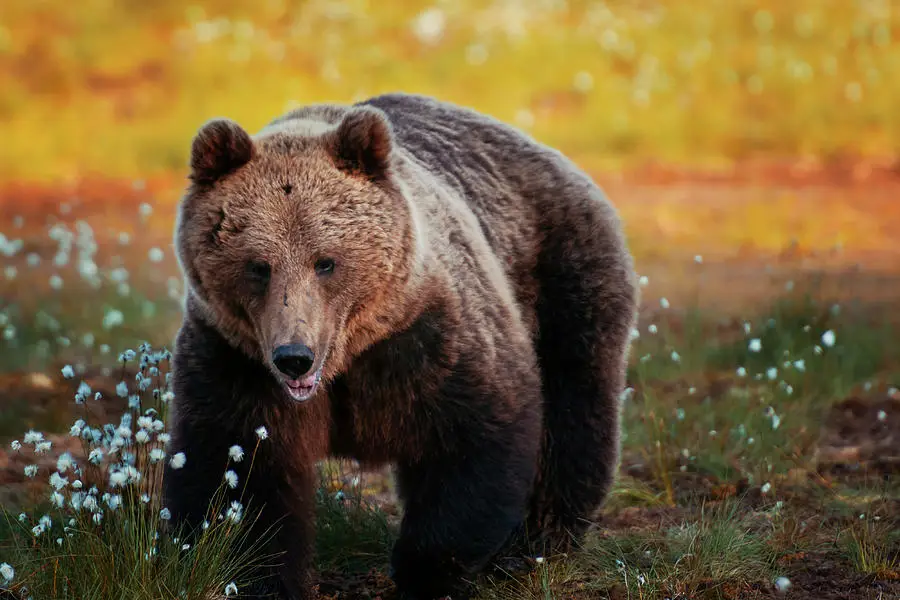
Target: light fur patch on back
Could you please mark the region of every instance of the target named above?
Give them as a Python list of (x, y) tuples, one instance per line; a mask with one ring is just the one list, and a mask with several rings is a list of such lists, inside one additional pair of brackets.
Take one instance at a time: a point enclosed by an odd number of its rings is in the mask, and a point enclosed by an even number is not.
[(336, 125), (319, 120), (313, 119), (295, 118), (268, 125), (259, 131), (255, 137), (258, 139), (280, 134), (286, 134), (295, 136), (312, 137), (317, 137), (327, 132), (335, 127)]

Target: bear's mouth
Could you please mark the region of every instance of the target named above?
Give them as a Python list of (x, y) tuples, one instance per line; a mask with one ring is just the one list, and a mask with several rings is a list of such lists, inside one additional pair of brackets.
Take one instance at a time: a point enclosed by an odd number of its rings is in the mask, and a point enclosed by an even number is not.
[(322, 365), (315, 371), (301, 378), (290, 380), (283, 380), (284, 387), (292, 399), (299, 402), (304, 402), (313, 396), (318, 389), (322, 374)]

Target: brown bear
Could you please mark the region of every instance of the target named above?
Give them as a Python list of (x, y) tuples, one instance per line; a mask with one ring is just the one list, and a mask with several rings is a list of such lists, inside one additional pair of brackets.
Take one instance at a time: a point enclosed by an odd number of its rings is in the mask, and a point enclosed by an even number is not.
[(378, 96), (352, 105), (310, 105), (278, 118), (253, 136), (227, 118), (205, 123), (192, 142), (189, 185), (180, 205), (174, 240), (187, 284), (185, 312), (174, 350), (171, 452), (186, 452), (185, 466), (164, 472), (164, 501), (175, 523), (196, 525), (203, 520), (231, 444), (254, 448), (259, 425), (269, 429), (247, 478), (248, 459), (236, 464), (246, 499), (261, 509), (254, 532), (278, 525), (269, 550), (280, 551), (280, 562), (243, 593), (297, 599), (310, 597), (317, 461), (329, 456), (356, 458), (363, 465), (393, 463), (404, 514), (391, 559), (391, 574), (402, 597), (426, 600), (466, 592), (464, 581), (488, 566), (502, 550), (533, 542), (564, 544), (581, 536), (611, 485), (619, 457), (619, 407), (637, 299), (633, 265), (617, 214), (596, 184), (567, 158), (508, 125), (467, 108), (421, 96), (397, 93)]

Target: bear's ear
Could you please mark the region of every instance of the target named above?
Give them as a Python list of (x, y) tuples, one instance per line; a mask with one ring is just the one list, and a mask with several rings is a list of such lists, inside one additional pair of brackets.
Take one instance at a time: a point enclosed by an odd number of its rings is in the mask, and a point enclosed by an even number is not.
[(198, 132), (193, 141), (190, 162), (191, 171), (190, 178), (195, 182), (201, 184), (209, 184), (249, 162), (254, 153), (253, 143), (248, 133), (236, 123), (228, 119), (215, 119), (206, 123)]
[(348, 112), (332, 135), (331, 146), (338, 168), (354, 175), (361, 175), (375, 182), (386, 177), (390, 164), (390, 159), (393, 143), (393, 136), (390, 124), (382, 111), (369, 107), (357, 107)]

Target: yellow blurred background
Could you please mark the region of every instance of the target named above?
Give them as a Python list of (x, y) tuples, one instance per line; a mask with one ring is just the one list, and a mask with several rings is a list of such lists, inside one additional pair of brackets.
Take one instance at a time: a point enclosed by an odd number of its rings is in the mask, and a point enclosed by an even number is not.
[(798, 160), (809, 166), (861, 158), (892, 165), (900, 136), (897, 102), (900, 89), (900, 6), (890, 0), (429, 0), (287, 0), (184, 2), (173, 0), (4, 0), (0, 6), (0, 170), (3, 180), (69, 182), (89, 176), (151, 178), (183, 172), (191, 135), (206, 118), (227, 114), (252, 130), (296, 104), (326, 101), (347, 102), (380, 92), (398, 90), (430, 94), (477, 108), (523, 128), (593, 169), (615, 170), (651, 162), (729, 171), (737, 161), (760, 158)]

